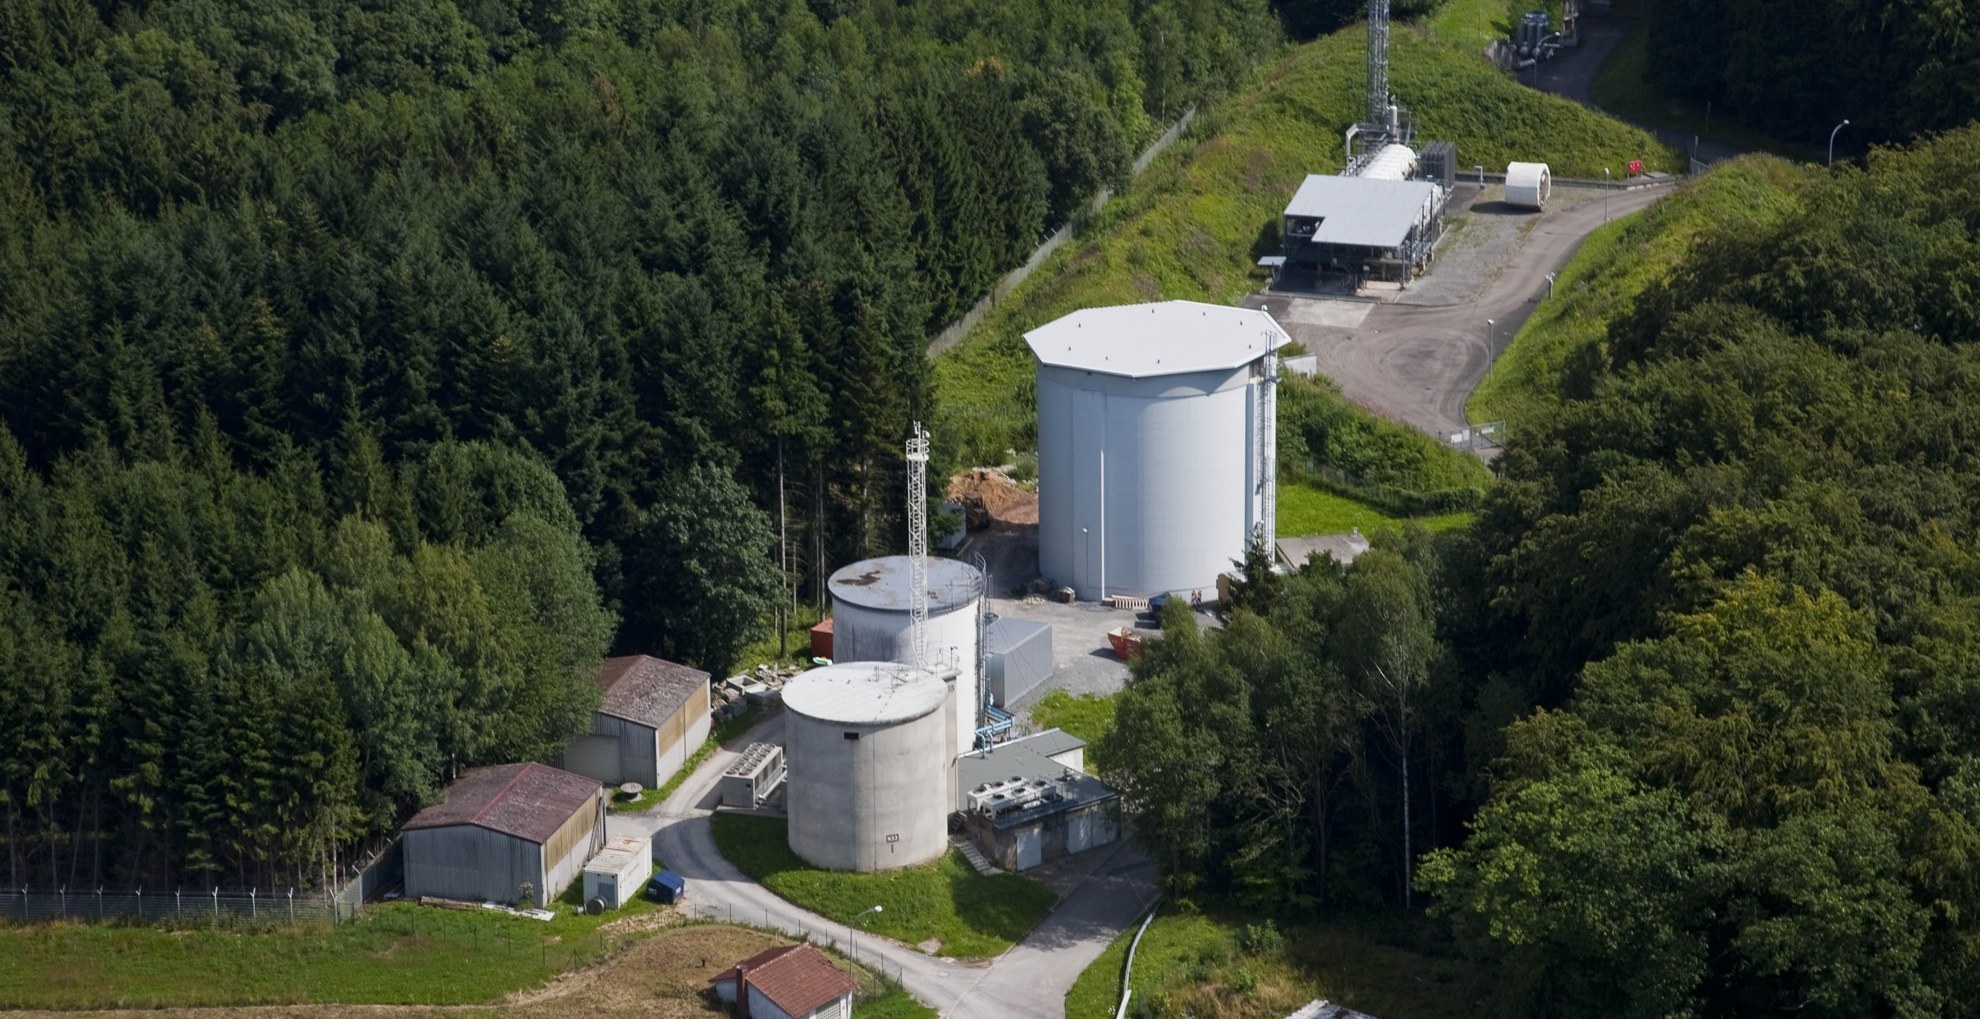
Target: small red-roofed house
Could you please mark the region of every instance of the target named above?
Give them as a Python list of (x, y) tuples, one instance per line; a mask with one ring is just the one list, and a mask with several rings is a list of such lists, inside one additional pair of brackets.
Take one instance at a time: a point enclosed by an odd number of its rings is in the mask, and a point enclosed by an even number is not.
[(470, 769), (451, 784), (442, 802), (423, 810), (403, 826), (404, 890), (408, 897), (432, 896), (473, 901), (513, 902), (523, 898), (538, 908), (560, 895), (604, 842), (604, 802), (598, 780), (535, 762)]
[(770, 949), (746, 959), (710, 980), (723, 1001), (736, 1004), (738, 1019), (851, 1019), (854, 985), (854, 980), (808, 943)]

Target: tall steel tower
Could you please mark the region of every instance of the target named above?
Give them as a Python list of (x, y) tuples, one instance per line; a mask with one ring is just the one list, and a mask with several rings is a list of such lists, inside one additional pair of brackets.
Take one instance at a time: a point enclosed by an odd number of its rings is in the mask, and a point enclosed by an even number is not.
[(1390, 6), (1389, 0), (1368, 0), (1368, 13), (1366, 123), (1378, 125), (1387, 123), (1390, 98), (1388, 83), (1388, 65)]
[(907, 491), (910, 621), (910, 642), (913, 666), (927, 668), (926, 639), (928, 620), (928, 576), (927, 572), (928, 532), (926, 489), (926, 474), (930, 448), (928, 434), (917, 420), (906, 443)]

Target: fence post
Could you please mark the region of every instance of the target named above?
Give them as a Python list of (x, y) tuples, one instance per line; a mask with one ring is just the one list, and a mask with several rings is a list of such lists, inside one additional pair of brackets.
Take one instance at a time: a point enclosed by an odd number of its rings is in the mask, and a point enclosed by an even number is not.
[(214, 911), (213, 914), (216, 927), (220, 925), (220, 914), (218, 900), (219, 887), (215, 886), (212, 891), (212, 898)]
[(251, 922), (258, 920), (258, 911), (256, 907), (256, 898), (257, 888), (251, 887), (250, 892), (251, 914)]
[(293, 925), (295, 921), (294, 912), (294, 899), (295, 889), (291, 887), (288, 893), (288, 902), (289, 922)]
[(66, 909), (66, 886), (64, 885), (59, 887), (58, 894), (60, 898), (59, 915), (61, 919), (67, 920)]
[(104, 921), (103, 886), (99, 886), (95, 893), (98, 905), (98, 918), (100, 924)]
[(175, 920), (183, 920), (182, 888), (174, 890), (174, 908)]
[(138, 886), (136, 893), (135, 892), (138, 917), (141, 924), (144, 918), (142, 902), (142, 886)]

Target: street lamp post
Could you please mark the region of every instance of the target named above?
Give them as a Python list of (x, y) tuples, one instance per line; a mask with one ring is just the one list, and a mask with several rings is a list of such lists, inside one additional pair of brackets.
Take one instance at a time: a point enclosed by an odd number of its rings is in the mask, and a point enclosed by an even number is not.
[(1833, 154), (1834, 142), (1836, 135), (1843, 126), (1848, 126), (1851, 122), (1846, 118), (1833, 128), (1829, 138), (1827, 164), (1833, 165)]
[(1547, 297), (1551, 299), (1557, 274), (1552, 272), (1548, 272), (1545, 277), (1548, 286)]
[(872, 913), (879, 913), (883, 911), (883, 905), (876, 905), (858, 914), (848, 922), (849, 944), (850, 953), (855, 964), (857, 963), (856, 937), (856, 926), (863, 917)]
[(1610, 218), (1609, 209), (1609, 184), (1611, 176), (1610, 168), (1605, 166), (1603, 169), (1605, 185), (1604, 192), (1604, 221), (1608, 222)]
[(1488, 379), (1494, 362), (1495, 334), (1495, 320), (1487, 318), (1488, 335), (1485, 353), (1487, 362), (1483, 378)]

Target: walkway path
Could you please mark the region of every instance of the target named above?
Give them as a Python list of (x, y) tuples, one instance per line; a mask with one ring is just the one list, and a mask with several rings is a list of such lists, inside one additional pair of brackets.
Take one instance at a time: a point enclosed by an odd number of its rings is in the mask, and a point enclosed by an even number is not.
[[(1052, 913), (1016, 946), (994, 960), (969, 962), (929, 956), (910, 946), (869, 935), (859, 934), (856, 947), (863, 959), (878, 955), (912, 994), (953, 1019), (1061, 1019), (1063, 999), (1074, 980), (1153, 900), (1156, 888), (1154, 866), (1134, 847), (1122, 844), (1065, 894)], [(613, 835), (653, 833), (656, 855), (688, 881), (688, 900), (704, 912), (772, 926), (796, 925), (828, 938), (846, 938), (843, 921), (814, 915), (782, 899), (740, 873), (715, 847), (709, 820), (720, 775), (739, 755), (727, 748), (716, 752), (663, 803), (643, 815), (613, 815), (607, 825)], [(782, 739), (782, 713), (754, 726), (729, 746)]]

